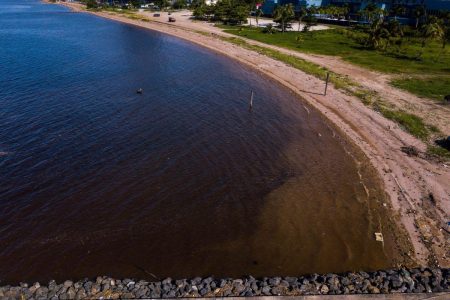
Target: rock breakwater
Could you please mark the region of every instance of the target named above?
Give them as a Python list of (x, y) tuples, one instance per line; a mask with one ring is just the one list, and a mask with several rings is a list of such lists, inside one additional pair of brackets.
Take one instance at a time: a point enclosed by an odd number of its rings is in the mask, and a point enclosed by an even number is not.
[(372, 272), (355, 272), (339, 274), (315, 274), (298, 277), (268, 277), (257, 279), (250, 276), (240, 279), (216, 279), (212, 277), (174, 280), (170, 278), (155, 282), (131, 279), (114, 279), (106, 276), (98, 277), (94, 280), (87, 279), (75, 282), (68, 280), (59, 284), (52, 280), (46, 285), (21, 283), (17, 286), (6, 286), (0, 287), (0, 299), (120, 299), (143, 298), (215, 297), (238, 296), (270, 296), (289, 295), (362, 294), (413, 293), (450, 292), (450, 269), (430, 268), (410, 269), (387, 270)]

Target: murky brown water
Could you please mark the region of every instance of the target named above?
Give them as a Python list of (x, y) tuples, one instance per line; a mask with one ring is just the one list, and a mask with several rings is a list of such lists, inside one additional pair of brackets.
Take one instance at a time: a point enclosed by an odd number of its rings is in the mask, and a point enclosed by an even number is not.
[[(170, 276), (174, 278), (210, 275), (235, 277), (248, 274), (255, 276), (284, 275), (380, 268), (392, 265), (391, 236), (385, 231), (387, 246), (374, 241), (373, 233), (386, 221), (377, 211), (384, 198), (373, 172), (359, 153), (354, 149), (313, 110), (280, 86), (232, 61), (174, 38), (81, 14), (65, 14), (66, 9), (25, 0), (22, 5), (1, 2), (0, 64), (0, 280), (9, 282), (92, 277), (99, 275), (149, 278)], [(256, 91), (253, 113), (246, 110), (250, 88)], [(134, 94), (137, 87), (144, 88), (144, 95)]]

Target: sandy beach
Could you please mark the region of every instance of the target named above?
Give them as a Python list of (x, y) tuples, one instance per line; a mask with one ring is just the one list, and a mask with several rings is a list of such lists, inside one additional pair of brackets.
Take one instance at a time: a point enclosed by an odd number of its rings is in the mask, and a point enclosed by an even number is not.
[[(167, 23), (167, 17), (164, 13), (157, 20), (148, 13), (143, 13), (150, 20), (131, 19), (113, 12), (93, 11), (86, 12), (97, 16), (165, 33), (178, 37), (232, 58), (277, 81), (309, 103), (313, 107), (322, 113), (323, 117), (328, 119), (358, 147), (362, 150), (378, 173), (391, 200), (392, 212), (397, 222), (403, 226), (414, 249), (411, 253), (402, 253), (414, 260), (417, 265), (450, 267), (449, 241), (445, 223), (449, 221), (450, 203), (450, 165), (430, 159), (425, 154), (426, 144), (402, 130), (397, 124), (385, 118), (379, 113), (366, 106), (358, 99), (330, 86), (326, 96), (322, 95), (324, 83), (319, 79), (271, 58), (223, 40), (219, 36), (228, 36), (218, 28), (208, 23), (191, 21), (188, 16), (174, 14), (178, 21), (174, 23)], [(325, 65), (330, 69), (349, 73), (352, 79), (370, 86), (397, 106), (410, 105), (426, 118), (434, 117), (439, 120), (439, 128), (448, 133), (450, 119), (446, 109), (438, 109), (437, 105), (427, 105), (419, 98), (393, 88), (386, 89), (386, 79), (373, 73), (331, 57), (324, 59), (319, 56), (308, 55), (296, 52), (291, 54), (319, 64)], [(405, 146), (414, 146), (422, 153), (417, 156), (409, 156), (400, 150)], [(86, 11), (79, 3), (59, 3), (69, 7), (75, 12)], [(252, 41), (251, 43), (286, 52), (275, 47)], [(409, 243), (400, 239), (397, 243)]]

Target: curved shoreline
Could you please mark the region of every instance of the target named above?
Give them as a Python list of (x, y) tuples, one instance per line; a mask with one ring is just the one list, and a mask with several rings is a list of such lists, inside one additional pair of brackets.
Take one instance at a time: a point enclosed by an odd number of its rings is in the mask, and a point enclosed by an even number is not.
[[(392, 213), (398, 217), (408, 233), (415, 251), (407, 255), (415, 258), (417, 265), (434, 265), (448, 267), (450, 263), (445, 251), (448, 247), (448, 241), (442, 228), (442, 224), (448, 217), (448, 210), (450, 203), (450, 171), (448, 167), (417, 157), (410, 157), (399, 151), (402, 146), (413, 145), (424, 152), (425, 144), (406, 133), (394, 123), (386, 119), (376, 112), (366, 107), (358, 100), (330, 86), (326, 97), (308, 91), (323, 89), (323, 82), (303, 72), (260, 54), (227, 42), (214, 35), (161, 22), (134, 20), (106, 12), (84, 11), (81, 5), (73, 3), (59, 3), (77, 11), (82, 11), (115, 21), (137, 26), (178, 37), (234, 59), (267, 76), (286, 87), (306, 101), (345, 134), (358, 148), (362, 150), (383, 180), (385, 190), (391, 200), (393, 208)], [(430, 193), (436, 201), (430, 204), (426, 199)]]
[(382, 270), (374, 272), (362, 272), (339, 274), (313, 275), (298, 277), (267, 277), (260, 279), (256, 279), (250, 276), (239, 279), (217, 279), (212, 277), (174, 280), (170, 278), (159, 281), (149, 282), (144, 280), (126, 279), (115, 279), (104, 276), (91, 281), (87, 279), (75, 282), (68, 280), (59, 284), (51, 280), (46, 287), (37, 283), (32, 284), (22, 283), (18, 286), (10, 286), (0, 287), (0, 298), (15, 299), (106, 299), (163, 298), (226, 297), (279, 296), (330, 295), (412, 293), (434, 293), (432, 298), (442, 296), (443, 300), (450, 294), (450, 269), (435, 269), (416, 269)]

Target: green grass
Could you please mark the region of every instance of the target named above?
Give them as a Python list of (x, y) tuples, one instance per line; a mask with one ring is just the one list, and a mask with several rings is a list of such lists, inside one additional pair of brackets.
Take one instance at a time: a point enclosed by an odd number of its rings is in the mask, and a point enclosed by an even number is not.
[(402, 111), (389, 109), (384, 106), (378, 106), (377, 109), (385, 117), (396, 122), (415, 137), (425, 140), (429, 135), (432, 130), (425, 124), (421, 118), (412, 114)]
[[(290, 32), (270, 34), (264, 33), (259, 28), (238, 27), (218, 25), (226, 32), (265, 43), (282, 47), (301, 52), (335, 56), (341, 56), (344, 60), (370, 69), (387, 73), (404, 73), (415, 74), (422, 73), (445, 74), (450, 74), (450, 53), (449, 49), (440, 55), (442, 50), (439, 44), (436, 42), (431, 43), (426, 47), (421, 60), (416, 59), (417, 55), (421, 50), (419, 39), (411, 39), (407, 47), (403, 47), (403, 52), (382, 52), (366, 48), (345, 34), (348, 30), (337, 29), (323, 30), (305, 33), (301, 32)], [(352, 34), (362, 36), (365, 34), (357, 32)], [(296, 40), (299, 36), (300, 41)]]
[(394, 86), (408, 91), (419, 96), (428, 98), (443, 102), (445, 95), (450, 95), (450, 76), (435, 76), (427, 78), (402, 78), (393, 80), (391, 83)]
[(437, 156), (438, 156), (445, 159), (450, 160), (450, 151), (442, 147), (438, 146), (428, 146), (427, 152), (430, 154)]
[(359, 87), (357, 88), (353, 88), (351, 92), (351, 94), (355, 96), (360, 99), (363, 103), (364, 104), (368, 106), (371, 106), (376, 103), (379, 99), (378, 93), (375, 91), (369, 91), (364, 89), (364, 88)]
[(353, 86), (357, 86), (358, 85), (347, 78), (347, 77), (336, 74), (318, 65), (294, 56), (282, 53), (278, 51), (271, 49), (255, 45), (252, 45), (243, 40), (243, 39), (231, 37), (220, 37), (224, 40), (238, 45), (244, 48), (254, 51), (272, 58), (283, 62), (295, 68), (303, 71), (320, 79), (325, 80), (328, 72), (331, 74), (330, 78), (330, 82), (337, 88), (341, 88), (348, 89)]

